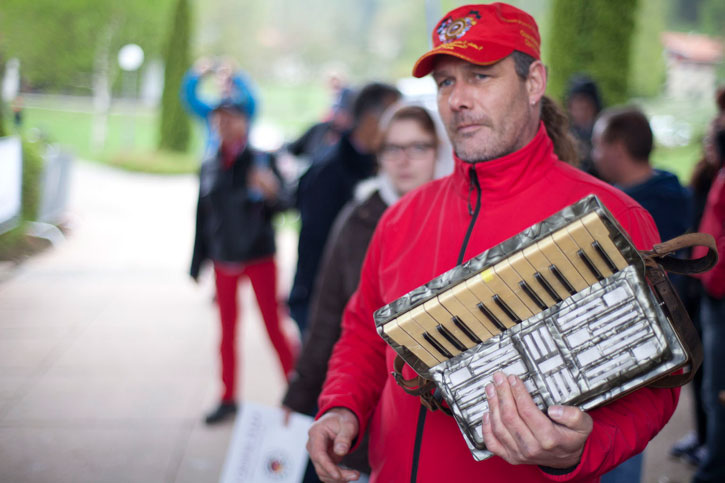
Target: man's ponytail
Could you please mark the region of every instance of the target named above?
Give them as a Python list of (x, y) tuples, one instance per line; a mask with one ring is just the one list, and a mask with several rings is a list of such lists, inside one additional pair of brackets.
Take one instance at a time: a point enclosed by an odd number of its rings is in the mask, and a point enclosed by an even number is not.
[(574, 166), (579, 166), (579, 158), (575, 140), (569, 131), (569, 122), (567, 116), (554, 100), (545, 95), (541, 100), (541, 118), (544, 123), (547, 133), (553, 143), (555, 152), (559, 159)]

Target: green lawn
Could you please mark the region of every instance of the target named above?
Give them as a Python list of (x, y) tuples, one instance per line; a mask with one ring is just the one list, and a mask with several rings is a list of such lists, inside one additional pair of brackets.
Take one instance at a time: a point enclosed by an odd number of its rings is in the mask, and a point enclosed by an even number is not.
[(677, 175), (680, 181), (684, 185), (689, 184), (692, 170), (701, 157), (702, 153), (700, 142), (696, 142), (685, 146), (672, 148), (656, 147), (652, 155), (652, 162), (654, 166), (671, 172)]
[[(141, 106), (132, 109), (123, 105), (113, 105), (108, 117), (106, 142), (102, 149), (95, 149), (92, 145), (92, 125), (94, 121), (90, 99), (68, 99), (48, 97), (26, 99), (24, 113), (23, 132), (32, 137), (39, 135), (51, 142), (60, 144), (79, 158), (100, 162), (126, 169), (159, 173), (180, 173), (196, 171), (203, 148), (205, 132), (201, 123), (194, 118), (190, 148), (187, 153), (158, 152), (156, 148), (158, 141), (158, 111)], [(324, 114), (328, 103), (327, 94), (321, 86), (265, 85), (261, 87), (261, 114), (256, 122), (269, 126), (281, 132), (285, 139), (293, 139)], [(9, 118), (6, 125), (11, 126)]]
[(659, 98), (655, 99), (642, 99), (634, 100), (633, 104), (642, 108), (652, 120), (654, 116), (669, 116), (676, 122), (686, 123), (690, 127), (691, 135), (690, 143), (685, 146), (670, 147), (656, 146), (652, 156), (652, 161), (655, 166), (675, 173), (683, 184), (688, 184), (693, 167), (702, 156), (702, 139), (708, 125), (715, 113), (715, 106), (709, 102), (695, 102), (684, 100), (669, 100)]
[[(193, 122), (191, 146), (188, 153), (166, 153), (156, 151), (158, 136), (158, 112), (154, 109), (139, 107), (130, 112), (125, 106), (113, 107), (109, 116), (107, 140), (102, 150), (94, 151), (91, 145), (91, 128), (93, 120), (90, 100), (79, 100), (74, 103), (61, 99), (27, 100), (23, 130), (28, 134), (40, 132), (51, 141), (61, 144), (80, 158), (96, 161), (131, 170), (161, 173), (185, 173), (197, 170), (203, 143), (204, 130), (200, 122)], [(261, 114), (257, 122), (278, 129), (287, 140), (295, 138), (308, 126), (322, 116), (327, 108), (327, 94), (321, 86), (266, 85), (261, 85)], [(670, 115), (689, 124), (693, 133), (691, 142), (688, 146), (669, 148), (658, 146), (653, 154), (653, 165), (673, 172), (686, 184), (689, 180), (691, 171), (701, 154), (700, 139), (715, 109), (708, 105), (693, 105), (687, 102), (676, 102), (659, 99), (633, 100), (650, 115)]]

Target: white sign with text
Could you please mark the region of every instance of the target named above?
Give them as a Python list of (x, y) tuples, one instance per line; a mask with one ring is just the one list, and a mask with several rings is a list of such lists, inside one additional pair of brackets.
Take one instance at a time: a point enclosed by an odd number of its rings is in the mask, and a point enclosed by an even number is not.
[(241, 412), (236, 421), (232, 438), (220, 480), (221, 483), (300, 483), (309, 457), (305, 448), (307, 440), (307, 432), (314, 419), (310, 417), (292, 412), (288, 425), (284, 425), (284, 413), (280, 408), (264, 406), (246, 401), (240, 408)]

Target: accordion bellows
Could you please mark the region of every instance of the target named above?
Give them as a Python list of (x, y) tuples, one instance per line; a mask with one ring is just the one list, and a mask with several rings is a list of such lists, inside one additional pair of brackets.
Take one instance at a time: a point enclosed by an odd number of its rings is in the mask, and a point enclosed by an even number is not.
[(484, 389), (496, 371), (518, 375), (541, 410), (556, 404), (575, 405), (588, 411), (686, 365), (688, 355), (645, 280), (645, 261), (608, 210), (592, 195), (566, 208), (374, 312), (378, 332), (420, 376), (434, 381), (448, 404), (476, 461), (489, 457), (481, 433), (481, 416), (489, 409)]

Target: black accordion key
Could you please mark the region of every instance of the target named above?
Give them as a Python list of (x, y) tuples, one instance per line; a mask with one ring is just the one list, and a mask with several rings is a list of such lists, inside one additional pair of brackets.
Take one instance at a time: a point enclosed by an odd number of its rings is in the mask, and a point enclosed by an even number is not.
[(542, 310), (544, 310), (548, 308), (546, 304), (542, 300), (529, 286), (525, 281), (520, 281), (519, 285), (534, 303)]
[(472, 342), (476, 344), (480, 344), (482, 342), (468, 326), (457, 316), (453, 316), (452, 321)]
[(534, 273), (534, 277), (537, 281), (542, 287), (555, 301), (557, 303), (561, 302), (562, 300), (553, 288), (542, 274), (538, 272)]
[(492, 322), (497, 329), (503, 332), (507, 329), (505, 325), (482, 303), (478, 303), (477, 306), (480, 311)]
[(593, 262), (585, 252), (581, 249), (577, 251), (577, 254), (595, 278), (599, 281), (603, 280), (604, 276), (601, 273), (596, 267)]
[(426, 341), (438, 351), (441, 355), (447, 359), (453, 358), (453, 355), (444, 347), (432, 336), (427, 333), (428, 332), (423, 332), (423, 336)]
[(462, 352), (467, 349), (446, 327), (440, 324), (436, 328), (437, 331), (457, 349)]

